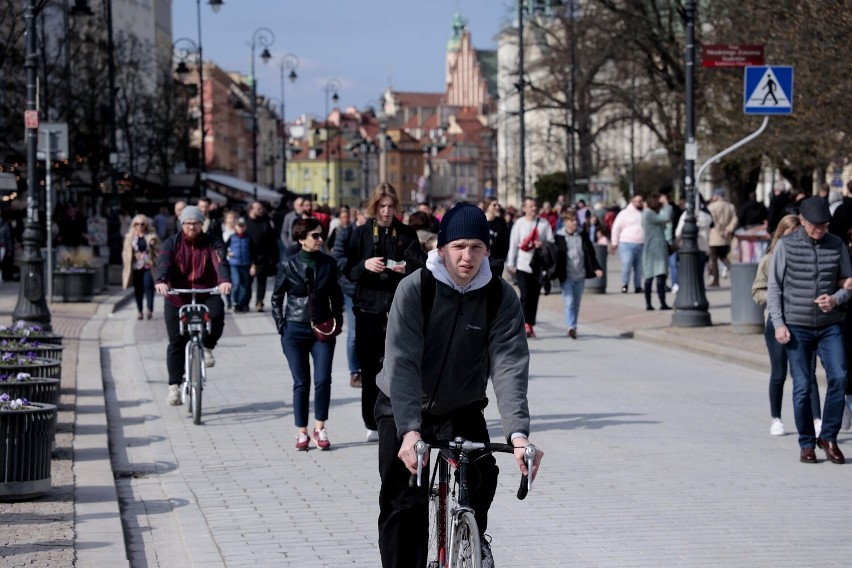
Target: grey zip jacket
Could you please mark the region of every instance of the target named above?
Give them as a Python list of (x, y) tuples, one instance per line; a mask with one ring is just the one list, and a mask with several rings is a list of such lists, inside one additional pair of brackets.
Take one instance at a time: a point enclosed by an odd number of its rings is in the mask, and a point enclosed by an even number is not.
[(817, 242), (811, 239), (802, 227), (777, 241), (771, 259), (767, 289), (767, 304), (769, 315), (775, 328), (787, 325), (796, 325), (811, 328), (817, 328), (841, 322), (845, 314), (837, 309), (824, 313), (813, 301), (822, 294), (830, 294), (836, 301), (838, 306), (848, 300), (852, 292), (837, 286), (837, 282), (852, 276), (849, 255), (842, 240), (835, 235), (827, 234)]
[[(423, 412), (439, 417), (486, 398), (487, 380), (491, 377), (504, 433), (508, 442), (513, 432), (528, 436), (530, 422), (527, 395), (529, 372), (529, 352), (520, 302), (513, 288), (503, 280), (502, 300), (489, 333), (487, 329), (487, 285), (492, 276), (486, 259), (479, 272), (467, 287), (460, 287), (453, 282), (437, 252), (433, 250), (429, 254), (425, 270), (430, 270), (437, 281), (437, 292), (424, 335), (421, 299), (421, 276), (418, 270), (402, 280), (395, 294), (388, 319), (384, 365), (376, 384), (390, 398), (391, 408), (377, 408), (377, 415), (392, 411), (399, 437), (410, 431), (420, 431)], [(429, 406), (434, 393), (434, 403)]]

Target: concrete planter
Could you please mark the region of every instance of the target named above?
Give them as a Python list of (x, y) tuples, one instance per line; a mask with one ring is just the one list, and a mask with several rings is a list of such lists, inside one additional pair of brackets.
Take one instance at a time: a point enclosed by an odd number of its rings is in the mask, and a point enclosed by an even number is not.
[(5, 501), (21, 500), (35, 498), (49, 491), (51, 487), (51, 451), (55, 428), (55, 418), (57, 410), (56, 405), (41, 403), (32, 403), (33, 408), (0, 412), (0, 500)]

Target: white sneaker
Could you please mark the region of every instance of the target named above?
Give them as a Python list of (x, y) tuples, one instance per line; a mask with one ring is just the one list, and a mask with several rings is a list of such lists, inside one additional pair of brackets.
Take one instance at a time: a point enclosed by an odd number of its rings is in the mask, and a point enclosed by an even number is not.
[(770, 430), (770, 434), (774, 436), (780, 436), (785, 434), (784, 426), (780, 418), (774, 418), (771, 425)]
[(852, 426), (852, 412), (848, 405), (844, 405), (844, 409), (841, 426), (845, 430), (849, 430)]
[(815, 419), (814, 421), (814, 425), (815, 437), (819, 438), (821, 431), (822, 420), (820, 419)]
[(368, 429), (366, 432), (366, 441), (370, 443), (374, 443), (379, 441), (379, 435), (377, 431)]
[(679, 284), (676, 283), (672, 285), (671, 290), (672, 293), (676, 295), (679, 290)]
[(213, 355), (212, 350), (204, 347), (204, 356), (205, 364), (207, 368), (211, 368), (215, 366), (215, 359)]
[(173, 385), (169, 384), (168, 387), (168, 391), (167, 402), (169, 405), (176, 406), (181, 405), (180, 392), (179, 385)]
[(729, 271), (727, 267), (723, 263), (721, 266), (721, 278), (723, 279), (727, 279)]

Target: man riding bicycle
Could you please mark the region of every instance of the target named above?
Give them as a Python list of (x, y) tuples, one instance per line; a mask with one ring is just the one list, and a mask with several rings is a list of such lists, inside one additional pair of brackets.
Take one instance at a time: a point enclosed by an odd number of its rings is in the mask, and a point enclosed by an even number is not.
[[(167, 295), (170, 288), (191, 289), (219, 287), (220, 293), (227, 294), (231, 289), (231, 278), (224, 245), (221, 240), (202, 231), (205, 217), (198, 207), (189, 206), (184, 208), (180, 216), (181, 231), (165, 241), (158, 256), (155, 288), (158, 293), (165, 296), (165, 319), (169, 340), (167, 351), (167, 364), (169, 379), (167, 402), (175, 406), (181, 404), (179, 387), (182, 382), (185, 362), (185, 346), (189, 338), (179, 332), (179, 309), (192, 301), (189, 295)], [(207, 367), (213, 367), (215, 363), (212, 352), (224, 330), (224, 303), (219, 295), (197, 295), (197, 301), (207, 306), (211, 320), (211, 334), (205, 334), (202, 341), (205, 349), (205, 362)]]
[[(379, 527), (379, 546), (384, 567), (426, 567), (428, 542), (428, 488), (409, 486), (409, 477), (417, 468), (416, 442), (421, 439), (445, 439), (459, 436), (476, 441), (489, 441), (483, 410), (487, 405), (486, 384), (491, 376), (507, 441), (519, 449), (529, 444), (529, 414), (527, 398), (529, 355), (522, 311), (517, 295), (508, 283), (492, 276), (488, 263), (489, 229), (485, 214), (472, 204), (458, 204), (441, 219), (437, 249), (429, 252), (424, 275), (419, 270), (401, 281), (389, 314), (384, 365), (377, 382), (381, 392), (375, 408), (379, 434), (379, 465), (381, 480)], [(487, 524), (487, 513), (496, 492), (498, 470), (494, 457), (489, 454), (474, 462), (470, 472), (471, 502), (480, 531), (484, 534)], [(538, 451), (532, 472), (528, 472), (520, 449), (514, 453), (521, 473), (535, 476), (544, 452)], [(486, 539), (482, 539), (482, 567), (494, 566), (490, 548)], [(422, 306), (429, 305), (428, 293), (434, 294), (430, 312)]]

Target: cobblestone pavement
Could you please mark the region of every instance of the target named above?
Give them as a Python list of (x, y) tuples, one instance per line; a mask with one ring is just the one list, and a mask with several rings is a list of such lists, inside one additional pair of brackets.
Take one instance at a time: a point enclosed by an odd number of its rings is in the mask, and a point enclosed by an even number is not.
[[(641, 295), (615, 293), (584, 296), (579, 341), (564, 338), (559, 294), (542, 297), (537, 340), (532, 342), (531, 405), (535, 442), (547, 451), (540, 479), (526, 502), (513, 498), (517, 480), (513, 465), (500, 460), (503, 473), (489, 528), (498, 565), (522, 564), (530, 566), (843, 566), (852, 552), (840, 528), (851, 493), (844, 468), (823, 461), (817, 466), (799, 465), (795, 434), (776, 438), (768, 435), (765, 346), (761, 335), (733, 335), (730, 328), (730, 290), (708, 291), (714, 327), (693, 329), (670, 328), (671, 312), (646, 312)], [(204, 399), (204, 425), (194, 426), (185, 409), (165, 405), (165, 337), (160, 303), (154, 321), (135, 321), (135, 310), (121, 309), (110, 315), (117, 298), (100, 297), (99, 304), (52, 304), (53, 326), (66, 336), (59, 424), (51, 494), (30, 502), (0, 504), (0, 566), (377, 566), (376, 525), (378, 483), (374, 445), (364, 442), (358, 391), (349, 387), (342, 341), (336, 350), (330, 428), (332, 451), (294, 452), (289, 373), (268, 313), (229, 317)], [(17, 285), (0, 286), (0, 319), (10, 315), (17, 297)], [(501, 434), (494, 404), (485, 411), (495, 439)], [(787, 394), (784, 412), (788, 431), (794, 429)], [(106, 450), (107, 414), (112, 464)], [(618, 275), (611, 263), (610, 290)]]

